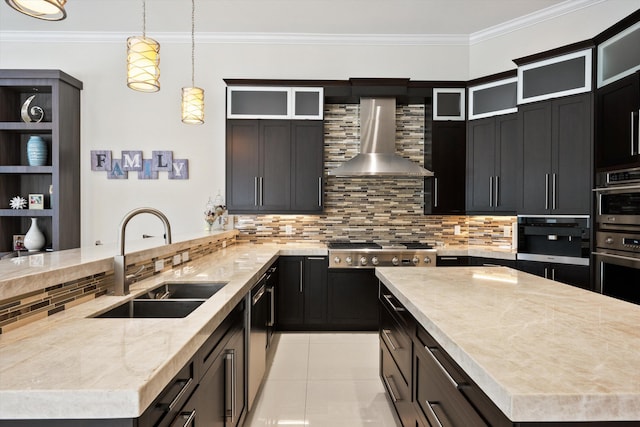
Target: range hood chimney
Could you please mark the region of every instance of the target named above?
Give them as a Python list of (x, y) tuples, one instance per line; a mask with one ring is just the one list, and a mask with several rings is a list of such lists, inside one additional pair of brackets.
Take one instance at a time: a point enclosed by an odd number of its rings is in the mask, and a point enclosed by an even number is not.
[(396, 131), (395, 120), (396, 102), (395, 98), (360, 98), (360, 122), (361, 132), (360, 153), (336, 168), (328, 171), (328, 175), (337, 176), (395, 176), (424, 177), (433, 176), (432, 172), (427, 170), (416, 163), (397, 155), (395, 148), (395, 135)]

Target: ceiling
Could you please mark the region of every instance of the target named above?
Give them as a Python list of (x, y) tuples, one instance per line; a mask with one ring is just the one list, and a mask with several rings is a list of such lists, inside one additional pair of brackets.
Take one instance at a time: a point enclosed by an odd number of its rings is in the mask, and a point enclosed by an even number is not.
[[(603, 0), (196, 0), (196, 33), (252, 33), (339, 34), (470, 35), (518, 20), (532, 23), (584, 7)], [(137, 34), (142, 32), (142, 0), (67, 0), (67, 19), (57, 22), (47, 22), (27, 17), (12, 10), (4, 1), (0, 2), (0, 33), (16, 31), (126, 33)], [(152, 38), (154, 32), (189, 33), (191, 28), (191, 2), (187, 0), (146, 0), (146, 31)]]

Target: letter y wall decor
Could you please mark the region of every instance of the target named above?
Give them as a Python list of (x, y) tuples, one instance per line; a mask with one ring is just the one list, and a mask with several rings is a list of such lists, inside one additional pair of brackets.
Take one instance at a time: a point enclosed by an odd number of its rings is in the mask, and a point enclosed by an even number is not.
[(106, 171), (108, 179), (128, 179), (130, 172), (137, 172), (137, 177), (142, 180), (159, 178), (159, 172), (168, 172), (168, 178), (172, 179), (185, 180), (189, 178), (189, 174), (188, 159), (174, 159), (172, 151), (152, 151), (151, 158), (143, 158), (143, 152), (134, 150), (122, 151), (120, 158), (113, 158), (112, 154), (110, 150), (91, 150), (91, 171)]

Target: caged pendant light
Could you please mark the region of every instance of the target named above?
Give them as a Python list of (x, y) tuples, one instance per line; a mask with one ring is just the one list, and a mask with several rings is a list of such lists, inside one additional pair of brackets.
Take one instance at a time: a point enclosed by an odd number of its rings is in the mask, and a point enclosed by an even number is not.
[(192, 61), (191, 87), (182, 87), (182, 122), (186, 124), (200, 124), (204, 123), (204, 90), (201, 88), (195, 87), (194, 81), (195, 59), (195, 43), (194, 39), (195, 27), (195, 0), (192, 0), (192, 12), (191, 16), (192, 20), (191, 33), (191, 63)]
[(144, 92), (155, 92), (159, 91), (160, 87), (159, 79), (160, 75), (159, 64), (160, 59), (159, 56), (160, 45), (156, 40), (146, 37), (146, 2), (143, 0), (143, 32), (141, 37), (137, 36), (132, 36), (127, 39), (127, 83), (128, 87), (134, 90)]
[(22, 13), (35, 18), (52, 21), (57, 21), (65, 19), (67, 15), (64, 6), (67, 0), (5, 0), (7, 4), (16, 10)]

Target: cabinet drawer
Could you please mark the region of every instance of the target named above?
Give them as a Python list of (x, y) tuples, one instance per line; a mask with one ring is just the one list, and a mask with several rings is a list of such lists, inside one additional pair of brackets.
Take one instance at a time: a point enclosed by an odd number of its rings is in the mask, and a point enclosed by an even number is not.
[(139, 419), (140, 426), (161, 426), (168, 425), (171, 420), (177, 415), (178, 411), (185, 403), (196, 387), (197, 383), (195, 376), (194, 362), (191, 361), (178, 373)]
[(411, 389), (410, 382), (406, 382), (385, 345), (380, 343), (380, 373), (383, 384), (388, 394), (391, 399), (403, 426), (410, 426), (415, 425), (416, 419), (414, 410), (411, 399)]
[(380, 310), (381, 315), (380, 319), (381, 323), (380, 330), (380, 339), (384, 344), (397, 365), (405, 381), (410, 384), (411, 378), (412, 354), (412, 341), (406, 330), (406, 326), (403, 327), (398, 319), (384, 306)]
[(415, 367), (416, 376), (415, 393), (417, 406), (432, 425), (471, 427), (483, 427), (487, 425), (473, 407), (461, 393), (460, 388), (467, 387), (467, 383), (459, 383), (441, 363), (440, 351), (436, 348), (423, 347), (425, 348), (416, 348)]

